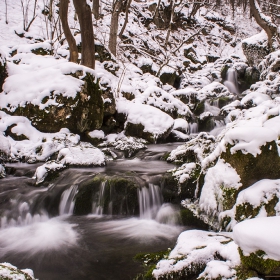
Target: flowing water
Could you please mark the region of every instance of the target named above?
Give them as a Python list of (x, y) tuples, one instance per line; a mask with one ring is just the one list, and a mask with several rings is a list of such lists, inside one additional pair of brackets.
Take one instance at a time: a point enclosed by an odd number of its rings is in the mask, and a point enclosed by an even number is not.
[[(175, 166), (159, 160), (165, 153), (175, 148), (179, 144), (174, 144), (150, 145), (146, 151), (139, 152), (138, 156), (133, 159), (121, 159), (108, 163), (107, 167), (93, 168), (73, 168), (65, 170), (53, 182), (42, 187), (34, 187), (33, 175), (37, 165), (19, 164), (9, 165), (10, 175), (0, 181), (0, 210), (1, 218), (0, 241), (0, 262), (10, 262), (20, 268), (30, 268), (34, 270), (35, 276), (41, 280), (113, 279), (118, 280), (132, 279), (142, 271), (141, 265), (133, 261), (133, 255), (142, 252), (154, 252), (173, 247), (180, 232), (186, 229), (180, 225), (178, 207), (169, 203), (164, 203), (160, 179), (165, 171)], [(139, 209), (132, 215), (122, 215), (124, 208), (118, 210), (120, 214), (115, 214), (114, 201), (116, 195), (114, 186), (109, 186), (105, 181), (101, 181), (92, 198), (90, 214), (81, 216), (73, 215), (75, 208), (75, 200), (83, 182), (93, 178), (97, 173), (106, 176), (122, 176), (128, 174), (140, 183), (135, 194)], [(107, 198), (108, 206), (104, 205)]]
[(239, 94), (240, 92), (237, 80), (237, 73), (235, 69), (229, 68), (227, 72), (226, 80), (224, 81), (224, 85), (228, 88), (229, 92), (233, 93), (234, 94)]

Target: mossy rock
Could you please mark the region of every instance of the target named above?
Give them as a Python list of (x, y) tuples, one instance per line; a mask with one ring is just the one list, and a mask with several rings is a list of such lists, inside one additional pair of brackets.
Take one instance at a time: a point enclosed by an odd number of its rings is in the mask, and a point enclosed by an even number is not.
[(256, 251), (255, 253), (251, 253), (249, 256), (245, 256), (240, 248), (239, 249), (239, 253), (241, 260), (242, 266), (250, 270), (256, 271), (258, 274), (267, 276), (272, 274), (273, 275), (275, 271), (278, 271), (280, 267), (280, 261), (278, 261), (271, 259), (267, 258), (267, 256), (265, 252), (261, 250)]
[(154, 279), (153, 275), (152, 274), (153, 271), (156, 267), (156, 265), (160, 260), (165, 259), (167, 258), (171, 250), (172, 249), (166, 249), (168, 250), (158, 252), (146, 253), (140, 253), (134, 256), (134, 260), (142, 263), (144, 269), (144, 273), (140, 274), (139, 274), (132, 280), (143, 280)]
[(43, 132), (56, 132), (65, 127), (69, 129), (71, 132), (81, 134), (91, 130), (98, 129), (102, 126), (103, 120), (104, 105), (103, 104), (102, 93), (98, 83), (91, 74), (87, 73), (84, 79), (84, 84), (74, 99), (65, 97), (61, 94), (57, 95), (51, 94), (43, 99), (42, 103), (46, 103), (49, 99), (53, 99), (60, 105), (52, 105), (42, 110), (40, 109), (38, 105), (26, 104), (25, 107), (19, 107), (12, 113), (15, 115), (25, 116), (31, 120), (33, 126)]
[(203, 113), (205, 109), (205, 106), (204, 101), (203, 101), (196, 103), (195, 107), (193, 111), (193, 113), (197, 116)]
[(267, 213), (267, 216), (276, 216), (276, 212), (275, 208), (278, 202), (279, 202), (279, 199), (275, 194), (272, 199), (268, 201), (267, 200), (259, 205), (258, 206), (254, 206), (247, 202), (240, 204), (236, 205), (235, 216), (235, 220), (239, 222), (244, 220), (248, 218), (252, 218), (256, 217), (259, 213), (260, 209), (264, 206)]
[(210, 131), (213, 129), (214, 129), (215, 125), (214, 118), (216, 117), (212, 116), (208, 116), (206, 117), (198, 120), (198, 130), (201, 131), (209, 132)]
[(209, 225), (208, 225), (203, 221), (194, 215), (192, 211), (186, 208), (182, 208), (180, 211), (180, 214), (183, 225), (188, 226), (193, 226), (200, 229), (204, 230), (208, 230), (209, 229)]
[[(86, 215), (92, 213), (93, 203), (97, 206), (103, 208), (103, 214), (130, 215), (135, 215), (139, 213), (139, 209), (137, 193), (138, 188), (141, 186), (141, 183), (132, 176), (126, 176), (122, 177), (118, 176), (114, 176), (96, 175), (95, 177), (86, 181), (81, 183), (79, 187), (78, 192), (75, 198), (74, 215)], [(100, 195), (101, 187), (104, 194)]]
[(251, 154), (243, 154), (240, 150), (233, 154), (231, 154), (230, 150), (231, 146), (228, 144), (226, 151), (221, 154), (221, 158), (230, 164), (236, 170), (239, 175), (241, 179), (242, 187), (238, 190), (240, 191), (250, 186), (254, 183), (264, 178), (269, 179), (279, 179), (280, 159), (277, 148), (276, 143), (273, 141), (268, 143), (261, 147), (261, 153), (255, 157)]

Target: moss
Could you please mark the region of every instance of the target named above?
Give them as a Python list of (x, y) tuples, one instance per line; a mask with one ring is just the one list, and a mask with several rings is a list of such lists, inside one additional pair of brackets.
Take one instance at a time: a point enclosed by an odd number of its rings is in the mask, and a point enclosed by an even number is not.
[(177, 78), (179, 77), (177, 76), (176, 72), (172, 72), (174, 73), (162, 73), (160, 76), (160, 81), (164, 84), (170, 84), (168, 85), (174, 86), (176, 79)]
[(258, 277), (258, 275), (256, 271), (252, 270), (249, 269), (244, 267), (244, 266), (241, 265), (235, 268), (236, 272), (236, 276), (238, 280), (246, 280), (254, 277)]
[(30, 276), (30, 275), (23, 271), (16, 268), (13, 268), (9, 266), (6, 266), (2, 264), (0, 264), (0, 268), (4, 269), (9, 271), (10, 276), (0, 276), (0, 279), (3, 280), (20, 279), (30, 280), (35, 279)]
[(137, 275), (134, 279), (134, 280), (138, 280), (143, 279), (143, 280), (154, 279), (153, 275), (152, 274), (153, 270), (156, 268), (156, 264), (161, 260), (163, 259), (167, 259), (171, 249), (166, 249), (168, 250), (152, 253), (140, 253), (134, 256), (134, 260), (142, 263), (144, 268), (144, 273), (140, 274)]
[(95, 79), (91, 74), (87, 73), (83, 80), (85, 82), (80, 92), (78, 92), (75, 98), (68, 98), (60, 94), (54, 96), (52, 92), (48, 97), (45, 97), (43, 101), (47, 102), (48, 99), (53, 99), (60, 105), (52, 105), (42, 110), (37, 105), (27, 104), (23, 107), (19, 107), (12, 113), (15, 115), (25, 116), (31, 120), (33, 126), (34, 126), (39, 130), (43, 132), (56, 132), (65, 127), (74, 133), (85, 133), (90, 130), (99, 129), (102, 125), (103, 121), (104, 109), (103, 100), (101, 94), (102, 94), (98, 82), (93, 79)]
[(193, 111), (194, 114), (198, 116), (199, 115), (203, 113), (205, 109), (205, 107), (204, 102), (201, 102), (197, 103)]
[(275, 209), (276, 205), (279, 201), (279, 199), (275, 194), (272, 199), (265, 204), (265, 208), (267, 213), (267, 216), (276, 216), (276, 212)]
[(223, 211), (231, 209), (234, 205), (235, 204), (238, 193), (238, 190), (234, 188), (226, 188), (225, 186), (221, 186), (223, 201), (222, 199)]
[(242, 221), (246, 219), (247, 218), (251, 218), (256, 217), (259, 213), (261, 206), (259, 206), (255, 208), (249, 203), (247, 202), (244, 203), (236, 206), (236, 208), (235, 217), (236, 221)]
[(252, 253), (248, 256), (244, 256), (244, 255), (241, 249), (239, 247), (239, 252), (242, 264), (246, 269), (252, 270), (262, 275), (268, 275), (272, 273), (278, 268), (280, 267), (280, 261), (278, 261), (271, 259), (267, 258), (267, 256), (265, 252), (261, 250), (259, 250), (254, 253)]
[(227, 64), (223, 66), (221, 70), (221, 76), (223, 80), (226, 80), (228, 70), (230, 67), (231, 66)]
[[(103, 210), (103, 214), (112, 214), (133, 215), (138, 214), (139, 210), (138, 202), (137, 191), (141, 184), (132, 176), (126, 176), (122, 177), (118, 176), (114, 176), (96, 175), (95, 177), (83, 182), (79, 187), (78, 193), (75, 198), (74, 215), (84, 215), (88, 214), (92, 212), (92, 208), (93, 202), (97, 203)], [(100, 191), (102, 182), (104, 185), (103, 193), (100, 197)]]
[(255, 157), (251, 154), (243, 154), (242, 151), (238, 151), (232, 155), (230, 151), (231, 146), (229, 144), (225, 152), (221, 154), (221, 158), (222, 158), (227, 162), (234, 168), (235, 168), (241, 179), (242, 187), (239, 191), (248, 187), (254, 183), (264, 178), (271, 179), (279, 179), (280, 160), (275, 141), (267, 143), (261, 147), (261, 153)]

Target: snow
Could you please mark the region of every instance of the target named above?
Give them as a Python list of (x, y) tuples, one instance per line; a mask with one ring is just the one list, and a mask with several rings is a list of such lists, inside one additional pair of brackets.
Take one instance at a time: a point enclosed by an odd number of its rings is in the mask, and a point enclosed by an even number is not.
[(280, 238), (279, 240), (280, 232), (280, 217), (267, 217), (263, 218), (257, 218), (249, 220), (244, 221), (236, 225), (233, 230), (233, 236), (234, 240), (243, 251), (244, 255), (248, 255), (257, 251), (261, 250), (265, 252), (268, 258), (280, 261)]
[(228, 163), (221, 159), (219, 159), (215, 166), (208, 169), (205, 177), (205, 181), (201, 193), (199, 203), (200, 208), (207, 213), (211, 214), (217, 211), (219, 212), (223, 211), (223, 191), (233, 189), (239, 189), (242, 185), (240, 182), (240, 178), (235, 169), (231, 167)]
[(105, 135), (103, 131), (101, 130), (95, 130), (88, 133), (88, 134), (91, 138), (104, 139)]
[(73, 165), (90, 166), (94, 165), (95, 166), (101, 166), (105, 165), (105, 156), (101, 150), (97, 148), (96, 148), (90, 144), (85, 142), (81, 142), (79, 146), (75, 146), (64, 148), (60, 150), (58, 155), (57, 158), (58, 161), (66, 165)]
[(172, 128), (174, 124), (174, 119), (165, 113), (158, 109), (144, 104), (136, 103), (126, 100), (118, 100), (117, 105), (118, 111), (127, 115), (126, 125), (127, 123), (138, 124), (142, 124), (144, 127), (144, 132), (148, 132), (154, 135), (155, 139), (162, 135)]
[(9, 263), (5, 262), (4, 263), (0, 263), (0, 276), (2, 279), (13, 280), (20, 280), (33, 279), (35, 280), (33, 271), (30, 269), (22, 269), (20, 270), (16, 267)]
[[(199, 277), (207, 276), (207, 279), (216, 279), (215, 275), (218, 275), (226, 277), (232, 277), (236, 274), (234, 267), (240, 264), (240, 260), (236, 244), (231, 239), (231, 233), (217, 233), (198, 230), (189, 230), (181, 233), (178, 238), (176, 246), (170, 253), (167, 259), (159, 261), (156, 268), (153, 272), (153, 276), (157, 279), (163, 276), (181, 271), (185, 269), (191, 269), (197, 265), (207, 264), (205, 270), (201, 273)], [(219, 254), (224, 260), (215, 261), (215, 254)], [(214, 270), (210, 269), (214, 267)]]

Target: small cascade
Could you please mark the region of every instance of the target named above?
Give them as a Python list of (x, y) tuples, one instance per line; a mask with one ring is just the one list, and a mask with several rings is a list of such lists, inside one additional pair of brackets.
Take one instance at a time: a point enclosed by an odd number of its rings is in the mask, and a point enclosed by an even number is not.
[(140, 219), (155, 219), (158, 212), (163, 202), (163, 198), (159, 186), (151, 184), (149, 184), (149, 188), (144, 187), (138, 190), (138, 196), (140, 215)]
[(194, 122), (195, 123), (189, 123), (189, 129), (188, 127), (189, 131), (189, 134), (194, 134), (198, 133), (198, 124)]
[(231, 93), (235, 94), (239, 94), (240, 93), (238, 84), (237, 79), (237, 73), (235, 69), (230, 68), (229, 70), (228, 68), (226, 79), (224, 82), (224, 84), (228, 89)]
[[(92, 206), (92, 213), (96, 215), (103, 215), (104, 213), (104, 208), (105, 196), (105, 192), (106, 182), (101, 182), (100, 187), (100, 189), (98, 193), (98, 199), (93, 201)], [(109, 207), (109, 209), (111, 208), (112, 210), (112, 202), (109, 203), (111, 207)], [(110, 213), (108, 214), (113, 214), (111, 213)]]
[(218, 106), (218, 103), (217, 102), (213, 102), (213, 105), (210, 105), (209, 102), (205, 101), (204, 108), (204, 112), (209, 112), (214, 116), (218, 116), (220, 112), (220, 110)]
[(39, 222), (48, 221), (49, 217), (47, 213), (43, 211), (40, 213), (35, 214), (31, 214), (30, 207), (28, 203), (26, 202), (22, 202), (18, 204), (18, 209), (14, 209), (13, 213), (6, 213), (6, 215), (1, 217), (0, 224), (2, 229), (4, 228), (16, 226), (24, 226)]
[(73, 211), (75, 203), (74, 198), (77, 192), (78, 186), (79, 185), (74, 184), (68, 189), (67, 189), (62, 193), (59, 206), (59, 215), (69, 215), (73, 214)]

